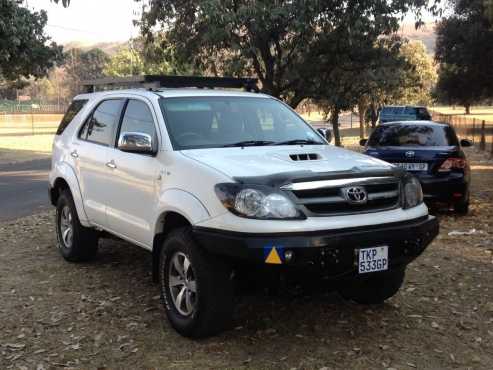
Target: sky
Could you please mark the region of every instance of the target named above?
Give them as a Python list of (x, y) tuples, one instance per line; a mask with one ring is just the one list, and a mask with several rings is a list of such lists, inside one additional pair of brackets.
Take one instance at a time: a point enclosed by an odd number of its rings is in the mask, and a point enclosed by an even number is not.
[(124, 41), (130, 38), (138, 35), (138, 28), (133, 26), (132, 21), (137, 19), (141, 5), (133, 0), (71, 0), (69, 8), (64, 8), (61, 3), (57, 4), (53, 3), (49, 0), (27, 0), (27, 5), (31, 8), (38, 10), (45, 9), (48, 14), (48, 25), (46, 28), (47, 34), (50, 35), (55, 42), (62, 44), (72, 41), (79, 41), (87, 43), (109, 42), (116, 41)]
[[(48, 14), (48, 25), (46, 29), (47, 33), (56, 43), (63, 44), (74, 41), (90, 44), (105, 42), (125, 41), (140, 34), (138, 28), (131, 22), (139, 17), (141, 4), (131, 0), (71, 0), (69, 8), (64, 8), (60, 3), (56, 4), (48, 0), (25, 0), (30, 8), (37, 10), (45, 9)], [(411, 16), (407, 16), (405, 22), (413, 23), (415, 19)], [(425, 14), (425, 21), (434, 20), (429, 14)]]

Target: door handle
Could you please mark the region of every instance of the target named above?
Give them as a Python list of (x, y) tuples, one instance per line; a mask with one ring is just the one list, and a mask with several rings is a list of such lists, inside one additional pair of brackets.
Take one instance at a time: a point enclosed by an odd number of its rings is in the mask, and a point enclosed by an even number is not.
[(71, 152), (70, 155), (74, 158), (78, 158), (79, 156), (77, 152), (77, 150), (75, 150)]
[(106, 166), (112, 169), (116, 169), (117, 167), (113, 160), (110, 160), (112, 161), (106, 163)]

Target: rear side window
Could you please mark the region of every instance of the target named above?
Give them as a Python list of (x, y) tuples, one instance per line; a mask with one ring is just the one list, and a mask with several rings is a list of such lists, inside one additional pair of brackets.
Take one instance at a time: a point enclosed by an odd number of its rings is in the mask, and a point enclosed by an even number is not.
[(122, 99), (110, 99), (112, 100), (107, 100), (100, 103), (84, 126), (80, 134), (80, 138), (96, 143), (109, 146), (114, 142), (115, 132), (119, 122), (124, 100)]
[(417, 147), (422, 146), (458, 146), (458, 140), (453, 129), (447, 126), (410, 125), (396, 124), (379, 126), (371, 136), (367, 145), (374, 147), (383, 146), (413, 146)]
[(78, 114), (88, 101), (87, 99), (82, 99), (78, 100), (75, 100), (71, 103), (61, 121), (57, 130), (56, 135), (61, 135), (63, 132), (68, 126), (72, 121), (77, 114)]

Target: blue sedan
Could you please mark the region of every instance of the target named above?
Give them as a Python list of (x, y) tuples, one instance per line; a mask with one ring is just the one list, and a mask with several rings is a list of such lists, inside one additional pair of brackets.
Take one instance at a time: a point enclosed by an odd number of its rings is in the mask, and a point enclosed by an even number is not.
[(381, 159), (403, 168), (415, 175), (420, 180), (423, 190), (425, 200), (446, 203), (453, 206), (457, 213), (467, 214), (469, 207), (470, 168), (462, 148), (473, 145), (470, 141), (465, 139), (459, 141), (454, 130), (450, 125), (428, 121), (404, 121), (380, 124), (370, 136), (368, 140), (364, 139), (359, 142), (365, 147), (365, 154)]

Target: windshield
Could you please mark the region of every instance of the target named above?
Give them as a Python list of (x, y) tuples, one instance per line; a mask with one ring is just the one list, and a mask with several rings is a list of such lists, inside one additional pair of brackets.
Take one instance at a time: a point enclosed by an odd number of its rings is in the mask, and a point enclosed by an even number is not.
[(160, 105), (166, 120), (168, 132), (175, 150), (236, 146), (275, 145), (284, 144), (326, 144), (318, 133), (287, 107), (275, 99), (244, 97), (181, 97), (177, 98), (160, 98)]
[(378, 126), (375, 131), (371, 136), (367, 145), (374, 147), (381, 146), (454, 146), (458, 145), (458, 140), (453, 130), (449, 126), (414, 125), (393, 124), (389, 125)]

